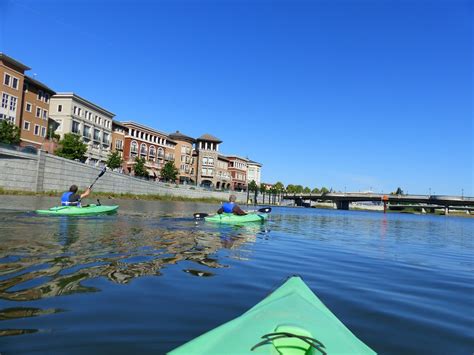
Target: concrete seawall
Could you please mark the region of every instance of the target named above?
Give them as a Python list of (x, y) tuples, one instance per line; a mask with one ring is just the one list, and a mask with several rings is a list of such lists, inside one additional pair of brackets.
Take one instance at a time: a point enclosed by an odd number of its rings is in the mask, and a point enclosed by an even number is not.
[[(75, 184), (82, 190), (92, 183), (100, 172), (98, 168), (45, 153), (41, 151), (36, 154), (24, 153), (0, 147), (0, 187), (6, 190), (17, 190), (34, 192), (63, 191), (67, 190), (70, 185)], [(191, 198), (214, 198), (224, 200), (228, 198), (230, 191), (211, 191), (190, 185), (175, 185), (149, 181), (110, 171), (105, 174), (94, 186), (94, 190), (99, 192), (120, 193), (127, 193), (139, 195), (147, 195), (145, 194), (176, 196)], [(238, 202), (242, 203), (246, 201), (247, 193), (243, 192), (232, 192), (237, 196)]]

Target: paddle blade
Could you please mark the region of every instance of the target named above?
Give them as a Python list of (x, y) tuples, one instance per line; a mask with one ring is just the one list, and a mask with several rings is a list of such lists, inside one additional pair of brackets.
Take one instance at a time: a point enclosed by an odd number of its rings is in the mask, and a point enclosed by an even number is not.
[(193, 215), (195, 219), (201, 219), (208, 216), (210, 214), (204, 213), (194, 213)]
[(98, 176), (98, 178), (99, 178), (104, 175), (106, 171), (106, 167), (104, 167)]
[(265, 213), (269, 213), (273, 210), (271, 209), (273, 208), (267, 207), (259, 209), (258, 208), (258, 212)]

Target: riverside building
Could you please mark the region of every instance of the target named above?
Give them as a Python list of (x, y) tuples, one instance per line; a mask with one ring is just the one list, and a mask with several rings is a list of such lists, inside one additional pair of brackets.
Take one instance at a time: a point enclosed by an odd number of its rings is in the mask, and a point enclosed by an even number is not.
[(194, 138), (187, 136), (178, 131), (174, 133), (169, 134), (169, 138), (176, 142), (175, 153), (175, 165), (179, 172), (178, 179), (180, 183), (188, 183), (195, 184), (196, 180), (195, 171), (196, 170), (195, 163), (195, 157), (193, 157), (194, 148), (193, 147), (195, 140)]
[(125, 171), (130, 174), (134, 174), (134, 167), (137, 157), (145, 158), (145, 166), (148, 172), (149, 176), (155, 179), (159, 178), (161, 169), (167, 161), (175, 162), (175, 152), (177, 143), (171, 139), (164, 133), (149, 127), (133, 122), (121, 122), (126, 129), (124, 139), (123, 158)]
[(242, 191), (246, 191), (248, 186), (247, 181), (247, 165), (249, 161), (248, 159), (233, 155), (231, 156), (226, 156), (229, 160), (229, 170), (231, 177), (231, 186), (232, 190)]
[(73, 133), (81, 136), (83, 142), (87, 145), (88, 149), (86, 153), (86, 163), (93, 165), (100, 166), (104, 165), (110, 153), (110, 149), (112, 129), (112, 122), (114, 114), (95, 104), (71, 92), (58, 93), (51, 97), (50, 110), (50, 117), (57, 122), (58, 126), (55, 133), (59, 134), (62, 139), (66, 133)]
[(262, 164), (259, 163), (251, 160), (248, 160), (247, 165), (247, 184), (251, 182), (251, 181), (255, 181), (258, 187), (261, 183), (261, 172)]
[(219, 139), (209, 134), (205, 134), (196, 139), (197, 176), (197, 184), (204, 187), (215, 188), (219, 180), (217, 176), (216, 171), (219, 153), (218, 154), (219, 144), (223, 142)]

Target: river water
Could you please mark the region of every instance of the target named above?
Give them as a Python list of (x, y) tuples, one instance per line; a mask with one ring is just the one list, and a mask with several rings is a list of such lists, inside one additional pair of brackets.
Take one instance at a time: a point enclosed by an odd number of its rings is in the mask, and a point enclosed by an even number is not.
[(0, 196), (0, 353), (5, 354), (99, 354), (164, 353), (204, 332), (240, 315), (259, 301), (291, 275), (298, 274), (343, 323), (364, 342), (381, 354), (472, 354), (474, 350), (474, 220), (469, 218), (438, 216), (294, 208), (274, 208), (269, 221), (263, 225), (223, 226), (193, 222), (192, 212), (212, 212), (217, 207), (209, 204), (128, 200), (106, 200), (102, 204), (120, 204), (119, 214), (96, 217), (39, 217), (28, 211), (54, 205), (54, 199), (45, 197)]

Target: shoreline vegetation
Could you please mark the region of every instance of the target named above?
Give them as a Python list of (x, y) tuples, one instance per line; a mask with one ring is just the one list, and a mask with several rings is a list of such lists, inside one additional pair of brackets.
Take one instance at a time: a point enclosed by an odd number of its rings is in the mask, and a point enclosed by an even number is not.
[[(207, 198), (195, 198), (182, 196), (153, 194), (141, 195), (137, 194), (123, 193), (93, 192), (93, 196), (88, 199), (100, 198), (107, 199), (126, 199), (133, 200), (156, 201), (173, 201), (190, 202), (209, 203), (209, 204), (222, 203), (221, 199), (211, 197)], [(37, 192), (18, 190), (11, 190), (0, 187), (0, 196), (3, 195), (18, 196), (59, 197), (62, 192), (55, 191)], [(387, 213), (398, 213), (422, 215), (420, 206), (420, 209), (408, 209), (401, 211), (387, 209)], [(383, 212), (383, 209), (365, 208), (359, 204), (349, 209), (352, 211)], [(474, 214), (469, 214), (463, 211), (450, 211), (449, 216), (474, 217)], [(333, 204), (331, 203), (320, 203), (310, 208), (323, 209), (334, 209)], [(267, 203), (262, 205), (268, 205), (295, 208), (303, 208), (305, 207), (299, 206), (272, 205)], [(444, 216), (445, 214), (440, 211), (436, 211), (430, 215), (437, 215)], [(248, 206), (252, 206), (253, 204), (248, 203)], [(241, 205), (245, 205), (243, 202)]]

